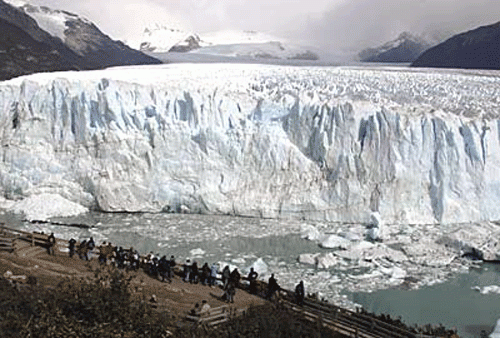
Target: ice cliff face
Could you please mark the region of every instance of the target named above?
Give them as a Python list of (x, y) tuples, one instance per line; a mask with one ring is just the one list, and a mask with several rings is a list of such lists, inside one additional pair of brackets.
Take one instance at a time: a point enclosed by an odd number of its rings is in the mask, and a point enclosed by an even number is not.
[(182, 211), (233, 214), (237, 215), (366, 222), (372, 210), (378, 210), (386, 222), (416, 223), (461, 222), (500, 218), (500, 125), (498, 117), (499, 79), (490, 73), (427, 72), (406, 69), (306, 68), (253, 65), (204, 65), (198, 64), (117, 68), (90, 72), (39, 74), (0, 83), (2, 159), (0, 166), (0, 185), (6, 198), (19, 198), (42, 193), (55, 193), (87, 207), (96, 207), (106, 211)]

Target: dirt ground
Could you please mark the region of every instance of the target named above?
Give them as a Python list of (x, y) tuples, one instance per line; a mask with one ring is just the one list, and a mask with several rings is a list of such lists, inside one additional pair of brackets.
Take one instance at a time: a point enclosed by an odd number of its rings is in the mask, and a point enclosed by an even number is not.
[[(171, 283), (161, 281), (151, 277), (141, 270), (128, 272), (133, 278), (131, 282), (132, 292), (138, 297), (143, 297), (148, 300), (155, 294), (157, 308), (170, 313), (177, 318), (183, 318), (197, 303), (201, 304), (204, 299), (212, 307), (227, 305), (235, 309), (245, 309), (252, 305), (264, 304), (264, 299), (251, 295), (242, 289), (237, 289), (234, 299), (234, 303), (229, 304), (219, 299), (223, 292), (218, 286), (213, 287), (196, 284), (185, 283), (179, 276), (175, 276)], [(49, 255), (44, 247), (32, 246), (28, 243), (19, 241), (15, 252), (11, 253), (0, 251), (0, 276), (5, 277), (9, 275), (8, 270), (13, 274), (10, 278), (25, 284), (30, 276), (36, 277), (38, 284), (49, 287), (55, 287), (60, 282), (68, 278), (78, 280), (82, 278), (93, 278), (93, 271), (99, 267), (99, 262), (94, 257), (89, 262), (79, 259), (77, 255), (71, 258), (67, 254), (56, 249), (54, 255)]]

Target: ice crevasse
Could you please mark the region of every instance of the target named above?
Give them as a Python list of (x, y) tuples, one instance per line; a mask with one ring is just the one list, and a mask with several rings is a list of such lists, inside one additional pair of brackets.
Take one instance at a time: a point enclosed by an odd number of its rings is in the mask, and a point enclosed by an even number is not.
[(434, 71), (386, 68), (313, 67), (290, 67), (257, 65), (181, 64), (171, 65), (115, 68), (98, 71), (37, 74), (0, 83), (1, 136), (0, 188), (7, 199), (19, 199), (39, 194), (56, 194), (80, 205), (105, 211), (150, 212), (179, 211), (279, 218), (298, 218), (337, 221), (368, 222), (371, 211), (379, 211), (385, 222), (402, 223), (449, 223), (500, 219), (500, 159), (499, 80), (493, 72)]

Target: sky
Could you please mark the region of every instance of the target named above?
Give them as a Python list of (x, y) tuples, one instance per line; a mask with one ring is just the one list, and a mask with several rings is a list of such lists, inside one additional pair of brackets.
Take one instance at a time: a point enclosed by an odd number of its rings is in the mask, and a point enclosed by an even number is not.
[(33, 4), (41, 4), (56, 9), (62, 9), (79, 14), (94, 22), (102, 31), (115, 39), (126, 41), (134, 41), (140, 38), (144, 28), (155, 23), (199, 33), (230, 29), (261, 31), (292, 40), (327, 51), (354, 50), (375, 46), (395, 38), (403, 31), (445, 37), (480, 26), (500, 21), (500, 0), (104, 0), (26, 0)]

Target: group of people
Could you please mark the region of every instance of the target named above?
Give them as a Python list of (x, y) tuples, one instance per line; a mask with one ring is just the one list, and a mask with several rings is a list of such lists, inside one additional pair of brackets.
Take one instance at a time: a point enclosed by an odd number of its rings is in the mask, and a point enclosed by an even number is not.
[[(108, 242), (103, 242), (98, 248), (98, 259), (101, 264), (106, 264), (110, 263), (121, 269), (137, 270), (142, 267), (144, 271), (152, 277), (165, 282), (171, 282), (174, 275), (174, 269), (176, 265), (175, 258), (172, 254), (168, 260), (166, 255), (161, 256), (152, 252), (142, 257), (135, 248), (125, 249), (121, 247), (117, 247)], [(200, 283), (214, 288), (220, 274), (221, 286), (223, 293), (221, 298), (227, 302), (233, 303), (237, 288), (242, 288), (240, 273), (236, 267), (231, 271), (227, 264), (220, 272), (218, 264), (214, 263), (210, 266), (206, 263), (200, 268), (197, 262), (187, 259), (182, 268), (182, 280), (187, 283)], [(273, 299), (274, 295), (281, 289), (273, 273), (268, 281), (267, 290), (259, 290), (257, 280), (258, 274), (252, 266), (246, 278), (248, 285), (247, 289), (250, 294), (263, 296), (269, 300)], [(96, 247), (94, 240), (91, 236), (89, 240), (84, 240), (79, 243), (73, 238), (69, 240), (69, 257), (73, 257), (76, 252), (81, 260), (89, 260), (89, 256)], [(303, 305), (305, 292), (302, 280), (295, 288), (296, 304)]]
[(91, 253), (95, 248), (95, 243), (92, 237), (91, 236), (89, 240), (84, 240), (77, 245), (77, 241), (73, 238), (70, 239), (68, 243), (69, 255), (70, 259), (71, 258), (77, 253), (80, 259), (87, 260), (88, 262), (89, 258), (89, 253)]
[[(168, 260), (165, 254), (160, 259), (159, 255), (152, 252), (142, 257), (139, 252), (132, 247), (126, 249), (112, 245), (110, 242), (103, 242), (98, 248), (98, 259), (101, 264), (112, 264), (121, 269), (133, 270), (137, 270), (142, 267), (146, 273), (155, 278), (165, 281), (171, 282), (173, 275), (173, 269), (176, 264), (173, 254)], [(81, 241), (78, 245), (75, 239), (70, 239), (68, 247), (69, 249), (69, 256), (73, 257), (76, 252), (81, 260), (89, 260), (89, 256), (96, 247), (94, 240), (91, 236), (90, 239)]]

